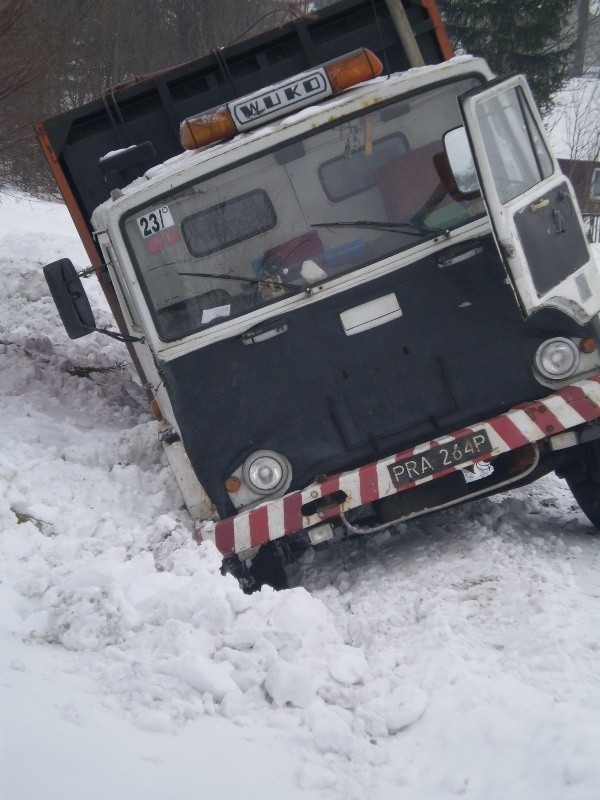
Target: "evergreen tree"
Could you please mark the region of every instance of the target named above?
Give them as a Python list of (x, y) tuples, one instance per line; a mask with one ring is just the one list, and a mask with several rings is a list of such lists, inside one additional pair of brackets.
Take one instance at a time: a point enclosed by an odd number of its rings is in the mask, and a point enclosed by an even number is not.
[(519, 0), (515, 3), (504, 0), (438, 0), (452, 43), (471, 54), (485, 58), (493, 71), (500, 75), (515, 71), (525, 74), (542, 111), (549, 110), (551, 94), (557, 91), (568, 76), (572, 44), (565, 42), (563, 37), (566, 21), (577, 0)]

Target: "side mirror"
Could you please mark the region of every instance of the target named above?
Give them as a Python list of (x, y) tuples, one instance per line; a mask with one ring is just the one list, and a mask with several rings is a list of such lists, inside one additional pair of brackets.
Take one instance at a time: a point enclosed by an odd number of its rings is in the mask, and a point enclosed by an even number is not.
[(458, 195), (455, 199), (469, 200), (479, 197), (481, 193), (475, 165), (466, 132), (463, 126), (449, 131), (444, 135), (443, 140), (447, 162), (451, 175), (449, 176), (454, 184), (454, 192), (450, 192), (451, 196)]
[(68, 336), (73, 340), (89, 334), (96, 329), (94, 316), (80, 278), (77, 273), (70, 259), (61, 259), (44, 266), (44, 272), (45, 278)]

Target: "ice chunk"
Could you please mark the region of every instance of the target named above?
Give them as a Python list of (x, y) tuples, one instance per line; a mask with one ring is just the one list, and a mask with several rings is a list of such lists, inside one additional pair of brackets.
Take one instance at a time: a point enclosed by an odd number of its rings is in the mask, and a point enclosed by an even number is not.
[(231, 677), (226, 663), (216, 664), (212, 661), (199, 654), (186, 653), (182, 656), (160, 662), (158, 666), (159, 670), (165, 674), (178, 677), (197, 691), (210, 694), (218, 703), (230, 692), (239, 693), (239, 689)]
[(143, 709), (134, 717), (134, 723), (138, 728), (158, 732), (173, 733), (175, 730), (175, 726), (169, 714), (164, 711), (153, 709)]
[(394, 690), (386, 701), (387, 707), (384, 715), (390, 735), (396, 733), (412, 724), (424, 714), (429, 702), (429, 696), (419, 688), (413, 687), (400, 686)]
[(322, 752), (332, 752), (349, 755), (353, 744), (353, 735), (349, 726), (339, 713), (321, 703), (316, 703), (311, 706), (309, 713), (309, 722), (317, 748)]
[(363, 654), (358, 649), (346, 646), (340, 646), (333, 650), (329, 658), (328, 668), (331, 675), (334, 679), (343, 685), (350, 686), (362, 682), (368, 670), (368, 664)]

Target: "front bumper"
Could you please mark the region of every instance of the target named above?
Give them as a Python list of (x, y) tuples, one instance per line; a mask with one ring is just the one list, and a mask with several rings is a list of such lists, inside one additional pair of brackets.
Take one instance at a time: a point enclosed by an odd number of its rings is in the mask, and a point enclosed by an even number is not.
[[(455, 471), (522, 447), (530, 443), (539, 442), (600, 418), (600, 375), (562, 388), (544, 399), (525, 403), (515, 407), (506, 413), (404, 451), (354, 470), (328, 477), (307, 487), (217, 522), (205, 521), (197, 524), (195, 532), (198, 539), (213, 541), (224, 557), (243, 553), (273, 540), (294, 534), (376, 500), (409, 490), (422, 483), (441, 478)], [(399, 487), (393, 485), (388, 467), (411, 456), (425, 453), (432, 448), (446, 444), (484, 430), (492, 446), (492, 451), (456, 466), (450, 466), (422, 479), (408, 482)]]

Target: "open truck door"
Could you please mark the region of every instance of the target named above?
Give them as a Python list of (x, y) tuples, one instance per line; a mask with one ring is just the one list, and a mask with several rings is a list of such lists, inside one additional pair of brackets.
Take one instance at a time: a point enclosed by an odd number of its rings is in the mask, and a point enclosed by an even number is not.
[[(513, 76), (475, 88), (458, 98), (474, 157), (482, 193), (488, 210), (497, 244), (525, 316), (529, 316), (543, 307), (554, 307), (569, 315), (580, 324), (584, 324), (600, 311), (600, 274), (587, 241), (583, 223), (572, 186), (562, 172), (546, 138), (542, 122), (524, 76)], [(448, 147), (450, 161), (453, 155)]]

